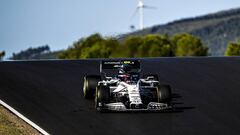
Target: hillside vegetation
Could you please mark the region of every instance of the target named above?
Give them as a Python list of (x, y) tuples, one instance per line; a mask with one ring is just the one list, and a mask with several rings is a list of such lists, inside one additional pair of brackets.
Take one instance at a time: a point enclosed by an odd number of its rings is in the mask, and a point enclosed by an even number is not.
[(109, 37), (105, 38), (98, 34), (94, 34), (86, 38), (83, 38), (76, 42), (70, 47), (65, 51), (61, 52), (59, 56), (60, 59), (68, 59), (91, 58), (131, 58), (154, 57), (161, 57), (184, 56), (207, 56), (208, 48), (204, 46), (200, 39), (191, 35), (187, 34), (181, 34), (170, 37), (169, 36), (156, 34), (157, 35), (135, 36), (129, 36), (123, 43), (119, 42), (116, 38)]
[(13, 55), (8, 59), (15, 60), (30, 60), (47, 59), (57, 59), (58, 54), (62, 51), (53, 51), (53, 53), (50, 49), (49, 45), (42, 45), (44, 46), (34, 47), (36, 48), (31, 47), (25, 50), (23, 50), (17, 53), (13, 53)]
[(240, 8), (236, 9), (233, 9), (225, 11), (218, 12), (213, 14), (206, 15), (198, 17), (191, 18), (174, 21), (164, 25), (158, 25), (148, 28), (144, 29), (144, 30), (122, 35), (119, 38), (119, 40), (123, 41), (130, 35), (132, 36), (135, 35), (160, 34), (164, 34), (171, 35), (182, 33), (188, 33), (198, 37), (208, 46), (210, 55), (216, 56), (223, 55), (226, 49), (228, 43), (232, 41), (237, 41), (240, 37)]

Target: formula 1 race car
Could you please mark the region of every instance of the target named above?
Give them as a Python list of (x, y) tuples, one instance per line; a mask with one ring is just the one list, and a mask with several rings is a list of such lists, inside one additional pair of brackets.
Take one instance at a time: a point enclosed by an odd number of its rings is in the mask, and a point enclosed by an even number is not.
[[(110, 60), (108, 61), (101, 61), (100, 66), (100, 75), (88, 75), (84, 77), (84, 81), (83, 94), (86, 99), (95, 99), (95, 106), (97, 111), (102, 111), (106, 110), (111, 111), (159, 111), (166, 110), (171, 108), (171, 89), (169, 85), (161, 85), (158, 79), (158, 75), (154, 74), (143, 75), (142, 79), (140, 77), (141, 69), (139, 60), (120, 60), (118, 61)], [(107, 76), (106, 70), (108, 70), (112, 76)]]

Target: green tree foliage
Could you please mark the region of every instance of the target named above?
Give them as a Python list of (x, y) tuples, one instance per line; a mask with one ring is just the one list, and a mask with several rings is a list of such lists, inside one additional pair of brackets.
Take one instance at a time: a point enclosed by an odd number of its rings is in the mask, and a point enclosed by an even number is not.
[(167, 57), (174, 56), (174, 53), (172, 48), (173, 46), (170, 40), (167, 36), (155, 35), (148, 35), (144, 37), (143, 42), (139, 47), (138, 50), (138, 57)]
[(13, 53), (12, 57), (9, 59), (16, 60), (24, 60), (35, 59), (39, 59), (39, 56), (45, 53), (49, 53), (50, 51), (50, 47), (47, 45), (43, 45), (45, 46), (42, 46), (34, 48), (31, 47), (18, 53)]
[(94, 34), (86, 38), (83, 38), (73, 44), (73, 46), (69, 48), (65, 51), (59, 55), (59, 58), (64, 59), (70, 59), (89, 58), (110, 58), (113, 51), (115, 50), (119, 43), (118, 42), (115, 38), (108, 38), (104, 39), (100, 34)]
[(173, 36), (172, 40), (174, 45), (173, 47), (175, 51), (175, 55), (178, 56), (206, 56), (208, 52), (208, 48), (204, 46), (200, 39), (189, 34), (180, 34)]
[(112, 53), (116, 48), (118, 45), (118, 44), (117, 40), (113, 39), (114, 38), (110, 38), (105, 40), (104, 40), (100, 42), (96, 42), (93, 46), (90, 47), (88, 51), (86, 51), (84, 57), (81, 58), (110, 58)]
[(225, 55), (226, 56), (240, 56), (240, 42), (238, 43), (229, 43), (226, 50)]
[(1, 51), (3, 52), (0, 52), (0, 60), (2, 60), (5, 55), (5, 51)]
[(172, 38), (166, 35), (158, 35), (136, 36), (129, 36), (124, 42), (120, 43), (117, 39), (113, 38), (104, 38), (99, 34), (94, 34), (86, 38), (83, 38), (76, 42), (70, 47), (65, 51), (59, 55), (59, 58), (64, 59), (68, 59), (91, 58), (128, 58), (151, 57), (161, 57), (184, 56), (203, 56), (207, 55), (207, 48), (203, 46), (201, 40), (188, 34), (177, 35)]
[(121, 46), (118, 46), (117, 51), (114, 53), (112, 55), (113, 58), (124, 58), (122, 57), (129, 58), (134, 58), (138, 57), (138, 48), (142, 45), (144, 40), (143, 41), (143, 37), (137, 36), (129, 36), (124, 42)]

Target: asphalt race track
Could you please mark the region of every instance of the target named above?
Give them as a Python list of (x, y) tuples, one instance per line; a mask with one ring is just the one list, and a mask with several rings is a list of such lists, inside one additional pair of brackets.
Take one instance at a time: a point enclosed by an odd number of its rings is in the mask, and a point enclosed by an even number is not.
[(0, 99), (7, 103), (37, 124), (52, 135), (94, 135), (98, 134), (111, 135), (159, 135), (238, 135), (240, 132), (240, 57), (230, 58), (172, 58), (150, 59), (142, 60), (143, 73), (158, 73), (161, 82), (170, 84), (173, 88), (174, 103), (177, 111), (164, 113), (96, 113), (94, 107), (94, 102), (83, 99), (82, 86), (83, 88), (83, 76), (87, 74), (95, 74), (99, 72), (99, 60), (47, 61), (38, 61), (0, 62)]

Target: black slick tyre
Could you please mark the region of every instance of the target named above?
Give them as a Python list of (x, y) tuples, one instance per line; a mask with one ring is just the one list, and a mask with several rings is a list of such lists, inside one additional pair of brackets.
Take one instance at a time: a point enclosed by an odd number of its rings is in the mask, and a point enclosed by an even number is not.
[(101, 76), (97, 75), (88, 75), (90, 76), (85, 76), (84, 79), (83, 94), (86, 99), (94, 99), (95, 92), (97, 85), (98, 87), (98, 82), (101, 81)]
[(104, 108), (104, 104), (109, 103), (110, 101), (110, 88), (107, 86), (100, 85), (100, 87), (99, 85), (96, 89), (95, 100), (95, 107), (97, 111), (102, 111)]
[(171, 91), (171, 87), (168, 85), (159, 85), (157, 88), (157, 94), (156, 92), (157, 96), (157, 101), (161, 103), (167, 103), (171, 102), (172, 97), (171, 96), (172, 92)]

